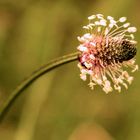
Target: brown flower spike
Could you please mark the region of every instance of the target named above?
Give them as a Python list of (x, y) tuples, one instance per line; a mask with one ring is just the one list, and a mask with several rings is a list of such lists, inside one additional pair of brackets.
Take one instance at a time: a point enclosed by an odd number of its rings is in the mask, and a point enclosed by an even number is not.
[(89, 75), (90, 79), (89, 87), (90, 86), (93, 90), (95, 85), (99, 84), (106, 93), (113, 91), (110, 80), (112, 80), (114, 87), (115, 90), (121, 91), (121, 86), (119, 85), (123, 85), (126, 88), (128, 88), (127, 83), (131, 84), (133, 77), (129, 76), (128, 72), (123, 68), (126, 67), (131, 67), (133, 72), (137, 70), (138, 70), (138, 65), (135, 65), (135, 61), (134, 56), (135, 56), (137, 51), (136, 46), (137, 42), (134, 39), (134, 35), (132, 34), (138, 30), (134, 27), (131, 27), (129, 22), (126, 23), (126, 17), (121, 17), (119, 20), (115, 21), (113, 17), (109, 16), (108, 15), (105, 19), (102, 14), (96, 14), (98, 15), (93, 15), (89, 17), (88, 16), (89, 23), (88, 25), (83, 27), (86, 31), (86, 33), (82, 37), (78, 37), (80, 44), (77, 49), (80, 51), (78, 68), (79, 66), (81, 73), (80, 75), (81, 79), (85, 81), (87, 79), (87, 75)]

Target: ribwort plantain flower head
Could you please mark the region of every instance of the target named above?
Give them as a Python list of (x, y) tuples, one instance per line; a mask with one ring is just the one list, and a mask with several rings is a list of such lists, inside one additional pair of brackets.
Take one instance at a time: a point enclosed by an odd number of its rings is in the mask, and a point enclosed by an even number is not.
[(138, 70), (138, 65), (135, 64), (135, 60), (134, 57), (136, 54), (137, 50), (136, 46), (137, 42), (134, 40), (134, 36), (133, 33), (137, 31), (136, 27), (132, 27), (129, 22), (126, 22), (126, 17), (122, 17), (120, 18), (116, 21), (113, 17), (109, 16), (105, 17), (101, 14), (96, 14), (98, 15), (93, 15), (89, 17), (88, 16), (89, 23), (87, 26), (83, 26), (86, 32), (83, 36), (77, 38), (79, 39), (80, 45), (76, 48), (80, 51), (78, 67), (80, 68), (81, 73), (80, 75), (81, 79), (85, 81), (87, 79), (87, 75), (89, 75), (90, 83), (89, 81), (89, 85), (93, 90), (95, 85), (100, 85), (102, 88), (106, 93), (110, 92), (114, 89), (120, 92), (121, 90), (121, 85), (123, 85), (127, 90), (129, 84), (133, 81), (133, 77), (129, 75), (127, 71), (126, 70), (127, 67), (131, 67), (133, 72), (137, 70)]

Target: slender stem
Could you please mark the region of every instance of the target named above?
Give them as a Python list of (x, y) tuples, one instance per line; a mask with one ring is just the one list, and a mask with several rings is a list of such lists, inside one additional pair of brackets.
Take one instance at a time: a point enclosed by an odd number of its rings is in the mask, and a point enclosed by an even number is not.
[(1, 122), (8, 111), (9, 109), (12, 105), (16, 99), (22, 92), (24, 90), (32, 83), (38, 78), (51, 70), (60, 66), (67, 63), (74, 61), (78, 59), (79, 52), (74, 52), (76, 53), (72, 53), (58, 58), (51, 61), (45, 65), (41, 67), (35, 71), (20, 84), (19, 84), (11, 94), (10, 96), (4, 104), (0, 110), (0, 122)]

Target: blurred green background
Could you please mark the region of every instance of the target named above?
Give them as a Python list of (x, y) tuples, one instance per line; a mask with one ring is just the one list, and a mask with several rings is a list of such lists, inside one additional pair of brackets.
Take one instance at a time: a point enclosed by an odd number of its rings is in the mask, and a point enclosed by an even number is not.
[[(77, 62), (74, 62), (60, 67), (41, 77), (37, 80), (19, 97), (11, 108), (0, 127), (0, 140), (140, 140), (140, 91), (140, 72), (138, 71), (133, 74), (135, 79), (128, 90), (123, 89), (121, 93), (114, 92), (107, 95), (98, 86), (92, 91), (87, 85), (88, 83), (83, 82), (79, 77), (79, 70), (77, 67)], [(138, 0), (57, 0), (0, 0), (0, 106), (4, 103), (9, 96), (12, 90), (28, 75), (37, 68), (52, 59), (75, 51), (79, 43), (77, 40), (77, 36), (82, 35), (83, 31), (82, 26), (88, 23), (87, 18), (90, 15), (100, 13), (113, 16), (117, 19), (121, 16), (126, 16), (131, 23), (138, 28), (138, 32), (136, 34), (136, 41), (140, 40), (140, 34), (139, 30), (140, 20), (140, 1)], [(138, 43), (137, 63), (140, 63), (139, 50), (139, 45)]]

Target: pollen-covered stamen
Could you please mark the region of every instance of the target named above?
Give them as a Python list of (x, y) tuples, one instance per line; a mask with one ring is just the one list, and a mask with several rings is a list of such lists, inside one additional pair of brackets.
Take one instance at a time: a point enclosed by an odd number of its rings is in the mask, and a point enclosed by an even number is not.
[(126, 19), (126, 17), (122, 17), (117, 21), (115, 21), (113, 17), (109, 16), (105, 19), (103, 15), (101, 14), (96, 14), (98, 15), (93, 15), (87, 18), (89, 19), (89, 25), (82, 27), (88, 31), (88, 32), (81, 37), (77, 37), (80, 42), (80, 46), (79, 44), (78, 49), (81, 53), (79, 56), (79, 62), (78, 66), (81, 70), (81, 74), (80, 75), (81, 79), (86, 80), (87, 76), (85, 75), (90, 75), (90, 81), (89, 86), (90, 86), (92, 90), (96, 84), (100, 85), (105, 92), (107, 93), (112, 91), (113, 89), (111, 85), (111, 83), (108, 79), (109, 76), (111, 80), (112, 80), (114, 85), (114, 89), (118, 90), (120, 93), (121, 89), (121, 85), (122, 85), (126, 88), (128, 88), (127, 83), (131, 84), (133, 77), (128, 74), (127, 72), (122, 69), (122, 66), (126, 67), (130, 67), (133, 69), (132, 72), (136, 71), (138, 69), (138, 65), (135, 65), (135, 59), (132, 58), (136, 55), (137, 50), (136, 47), (136, 40), (135, 42), (133, 33), (137, 31), (135, 27), (129, 27), (131, 23), (125, 23)]

